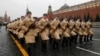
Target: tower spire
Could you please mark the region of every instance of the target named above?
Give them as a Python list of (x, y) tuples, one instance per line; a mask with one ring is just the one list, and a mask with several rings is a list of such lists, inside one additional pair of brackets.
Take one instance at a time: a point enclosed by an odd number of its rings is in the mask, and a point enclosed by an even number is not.
[(4, 18), (7, 18), (7, 11), (5, 11)]
[(28, 4), (27, 3), (26, 13), (29, 12)]

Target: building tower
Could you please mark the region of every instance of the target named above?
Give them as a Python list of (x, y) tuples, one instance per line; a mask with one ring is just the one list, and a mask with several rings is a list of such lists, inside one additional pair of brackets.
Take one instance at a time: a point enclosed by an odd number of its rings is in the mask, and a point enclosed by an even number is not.
[(29, 9), (27, 4), (26, 13), (29, 12)]
[(53, 19), (53, 17), (52, 8), (50, 4), (48, 7), (48, 19)]
[(7, 14), (6, 10), (4, 16), (3, 21), (6, 22), (7, 22), (8, 17)]

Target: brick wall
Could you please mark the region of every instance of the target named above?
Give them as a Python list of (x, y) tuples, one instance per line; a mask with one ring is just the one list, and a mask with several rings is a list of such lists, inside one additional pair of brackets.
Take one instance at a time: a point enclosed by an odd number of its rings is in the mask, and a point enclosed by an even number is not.
[(91, 8), (82, 9), (74, 11), (62, 13), (60, 14), (55, 14), (54, 17), (59, 16), (60, 18), (72, 16), (73, 17), (80, 16), (82, 20), (83, 18), (84, 20), (84, 15), (87, 15), (89, 12), (90, 17), (91, 15), (94, 22), (95, 21), (96, 15), (99, 14), (100, 16), (100, 5), (99, 7)]

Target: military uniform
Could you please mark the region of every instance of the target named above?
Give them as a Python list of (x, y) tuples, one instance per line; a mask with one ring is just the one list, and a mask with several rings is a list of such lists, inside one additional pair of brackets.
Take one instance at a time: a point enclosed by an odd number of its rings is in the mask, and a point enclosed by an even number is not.
[(26, 36), (29, 36), (28, 34), (30, 31), (29, 27), (35, 22), (35, 19), (27, 17), (23, 20), (22, 31), (20, 31), (22, 35), (21, 37), (23, 38), (25, 33), (26, 35), (25, 36), (25, 40), (26, 44), (31, 43), (33, 42), (31, 42), (32, 40), (30, 42), (28, 41), (32, 38), (30, 37), (30, 38)]
[(86, 38), (88, 34), (87, 35), (86, 28), (86, 24), (83, 20), (81, 23), (82, 32), (84, 37), (84, 42), (86, 42)]
[(71, 45), (74, 39), (77, 34), (75, 32), (75, 23), (72, 18), (69, 22), (69, 24), (70, 34), (71, 36), (69, 44)]
[(13, 33), (14, 33), (17, 40), (18, 40), (18, 31), (20, 27), (19, 24), (19, 20), (18, 18), (16, 22), (15, 20), (14, 27), (15, 29)]
[(58, 48), (59, 46), (59, 42), (61, 38), (60, 37), (61, 33), (62, 35), (61, 31), (61, 28), (58, 26), (60, 22), (61, 21), (57, 18), (55, 18), (55, 20), (54, 18), (50, 24), (50, 29), (51, 27), (50, 32), (51, 36), (52, 34), (53, 42), (53, 48)]
[[(21, 23), (20, 27), (21, 26), (20, 32), (19, 30), (19, 35), (20, 41), (25, 41), (25, 47), (26, 47), (29, 54), (30, 55), (32, 54), (31, 50), (32, 52), (32, 47), (34, 46), (35, 42), (34, 38), (35, 40), (35, 34), (33, 34), (34, 32), (35, 30), (34, 29), (30, 29), (31, 25), (34, 24), (35, 21), (36, 20), (31, 17), (26, 16), (20, 23)], [(33, 33), (32, 32), (33, 30)]]
[(62, 47), (64, 47), (64, 45), (68, 45), (70, 34), (69, 28), (68, 25), (68, 21), (66, 21), (66, 17), (65, 19), (62, 19), (64, 20), (60, 22), (61, 27), (62, 31), (62, 36), (63, 38), (62, 43)]
[(79, 36), (79, 43), (81, 44), (82, 43), (83, 35), (82, 30), (82, 26), (79, 18), (76, 22), (76, 28), (77, 36)]
[(47, 18), (41, 18), (39, 22), (38, 23), (39, 33), (42, 40), (42, 51), (46, 51), (47, 47), (47, 45), (49, 38), (49, 28), (47, 28), (48, 20)]
[[(88, 36), (87, 37), (87, 41), (92, 40), (93, 34), (94, 34), (91, 27), (92, 27), (92, 25), (90, 21), (87, 21), (86, 24)], [(89, 38), (90, 38), (90, 39), (89, 40)]]

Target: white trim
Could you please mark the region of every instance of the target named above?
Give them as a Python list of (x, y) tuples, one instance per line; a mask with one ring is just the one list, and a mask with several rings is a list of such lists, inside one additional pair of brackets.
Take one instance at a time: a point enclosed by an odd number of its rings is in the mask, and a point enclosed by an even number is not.
[(100, 39), (94, 39), (92, 40), (99, 41), (100, 41)]
[(78, 47), (75, 48), (85, 51), (98, 55), (100, 55), (100, 53), (89, 50), (84, 48)]

